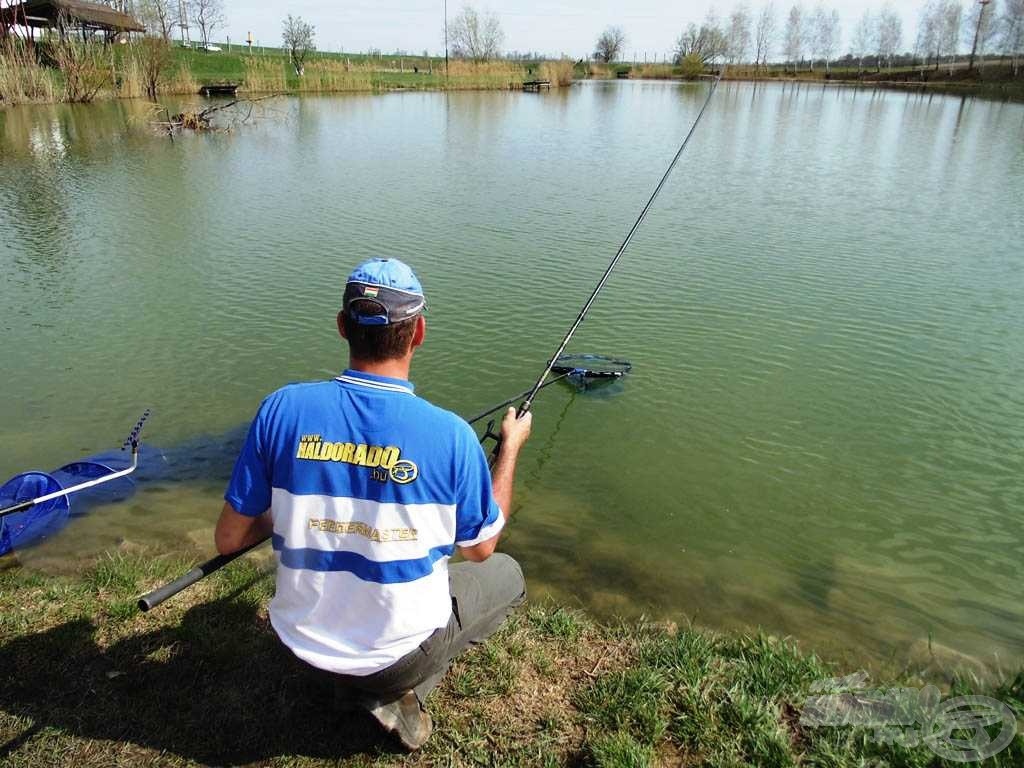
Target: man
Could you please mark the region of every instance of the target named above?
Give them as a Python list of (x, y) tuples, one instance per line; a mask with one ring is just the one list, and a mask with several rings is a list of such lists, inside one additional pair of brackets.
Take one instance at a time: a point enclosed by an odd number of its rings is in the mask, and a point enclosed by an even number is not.
[[(278, 561), (275, 596), (270, 605), (270, 621), (282, 642), (302, 661), (329, 673), (409, 749), (419, 748), (431, 733), (431, 720), (422, 706), (456, 654), (491, 635), (525, 595), (521, 569), (509, 556), (493, 553), (511, 509), (514, 472), (519, 451), (531, 432), (531, 414), (518, 419), (510, 407), (503, 421), (501, 450), (491, 471), (473, 430), (462, 419), (415, 396), (408, 380), (412, 356), (425, 339), (424, 293), (411, 268), (396, 259), (373, 259), (362, 264), (349, 276), (337, 325), (350, 350), (349, 369), (332, 381), (288, 385), (262, 402), (232, 475), (214, 537), (218, 551), (228, 554), (271, 535)], [(447, 566), (456, 547), (468, 562)]]

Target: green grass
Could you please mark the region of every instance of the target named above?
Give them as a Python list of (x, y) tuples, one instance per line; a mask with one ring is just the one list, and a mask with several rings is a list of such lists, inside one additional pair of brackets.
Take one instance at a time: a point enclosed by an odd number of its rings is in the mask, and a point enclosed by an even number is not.
[[(117, 553), (102, 557), (77, 577), (50, 577), (12, 566), (0, 572), (0, 765), (16, 767), (141, 765), (420, 766), (644, 766), (655, 765), (955, 768), (924, 747), (881, 743), (864, 729), (802, 727), (799, 716), (814, 682), (845, 672), (790, 642), (762, 634), (721, 634), (649, 623), (598, 624), (581, 612), (545, 604), (526, 606), (489, 641), (458, 659), (429, 705), (436, 732), (421, 753), (405, 756), (365, 715), (338, 713), (329, 679), (302, 665), (280, 646), (268, 624), (266, 606), (272, 591), (272, 577), (250, 560), (241, 560), (147, 615), (136, 612), (133, 598), (189, 566), (177, 558)], [(989, 693), (1024, 715), (1024, 672)], [(1001, 768), (1024, 765), (1024, 737), (1018, 735), (1007, 750), (982, 765)], [(902, 674), (886, 684), (920, 687), (924, 681)], [(947, 694), (973, 693), (972, 685), (959, 680)]]

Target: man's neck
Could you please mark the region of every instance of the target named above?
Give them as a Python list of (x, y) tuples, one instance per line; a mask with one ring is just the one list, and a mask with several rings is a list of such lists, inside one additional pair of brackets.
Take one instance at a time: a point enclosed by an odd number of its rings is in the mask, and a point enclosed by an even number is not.
[(408, 381), (411, 363), (411, 356), (403, 358), (381, 361), (367, 361), (350, 358), (348, 367), (352, 370), (379, 376), (404, 380)]

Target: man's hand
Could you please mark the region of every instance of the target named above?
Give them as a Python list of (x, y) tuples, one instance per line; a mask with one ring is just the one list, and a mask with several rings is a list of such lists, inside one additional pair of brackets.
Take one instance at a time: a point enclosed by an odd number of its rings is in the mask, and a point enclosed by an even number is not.
[[(516, 463), (520, 450), (530, 436), (532, 424), (532, 413), (528, 412), (520, 418), (516, 417), (517, 410), (510, 406), (503, 419), (500, 432), (502, 440), (497, 459), (492, 469), (492, 493), (506, 520), (510, 517), (512, 509), (512, 496)], [(500, 533), (492, 538), (473, 546), (460, 548), (460, 552), (469, 560), (478, 562), (485, 560), (494, 552), (500, 537)]]
[(531, 431), (533, 414), (528, 411), (521, 418), (517, 418), (517, 411), (515, 407), (509, 407), (503, 419), (501, 426), (502, 450), (508, 449), (518, 451), (529, 438)]

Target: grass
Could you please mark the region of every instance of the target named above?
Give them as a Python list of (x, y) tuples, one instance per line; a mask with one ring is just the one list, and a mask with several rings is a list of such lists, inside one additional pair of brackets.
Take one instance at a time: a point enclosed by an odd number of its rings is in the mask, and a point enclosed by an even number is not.
[[(599, 624), (580, 612), (548, 604), (530, 604), (511, 619), (493, 639), (457, 660), (430, 704), (436, 732), (420, 754), (404, 755), (366, 716), (337, 713), (329, 680), (298, 663), (280, 646), (268, 624), (266, 606), (272, 591), (272, 577), (249, 560), (238, 562), (148, 615), (134, 609), (135, 596), (189, 567), (181, 558), (112, 552), (76, 578), (47, 577), (14, 566), (0, 573), (0, 665), (6, 681), (0, 689), (0, 764), (13, 767), (133, 765), (430, 766), (439, 765), (588, 766), (827, 766), (886, 765), (895, 768), (953, 768), (926, 748), (879, 743), (868, 732), (847, 728), (811, 728), (800, 725), (800, 712), (814, 682), (838, 674), (831, 665), (793, 643), (761, 634), (720, 634), (649, 623)], [(992, 693), (1024, 715), (1024, 674)], [(1016, 766), (1024, 763), (1024, 737), (1018, 735), (1010, 747), (985, 766)], [(923, 681), (906, 677), (892, 682), (919, 687)], [(950, 693), (965, 694), (970, 687), (958, 681)]]

